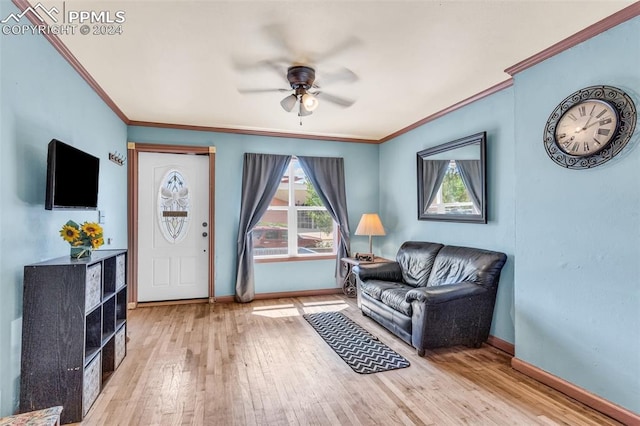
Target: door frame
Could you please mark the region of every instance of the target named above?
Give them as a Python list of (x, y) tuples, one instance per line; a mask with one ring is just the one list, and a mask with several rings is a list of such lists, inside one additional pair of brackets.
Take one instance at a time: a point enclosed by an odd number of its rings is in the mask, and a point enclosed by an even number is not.
[(215, 160), (216, 146), (186, 146), (128, 142), (127, 147), (128, 182), (127, 186), (128, 198), (128, 213), (127, 217), (128, 227), (128, 245), (129, 249), (127, 270), (128, 294), (128, 309), (135, 309), (138, 304), (138, 249), (137, 245), (138, 237), (138, 202), (139, 152), (200, 155), (206, 155), (209, 159), (209, 221), (210, 225), (208, 267), (208, 303), (215, 303), (215, 282), (214, 278), (215, 240)]

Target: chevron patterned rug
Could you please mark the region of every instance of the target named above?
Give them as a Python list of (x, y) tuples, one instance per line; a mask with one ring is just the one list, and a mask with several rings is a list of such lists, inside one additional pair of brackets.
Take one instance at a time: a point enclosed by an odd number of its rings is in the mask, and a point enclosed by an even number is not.
[(367, 374), (408, 367), (410, 363), (404, 358), (392, 350), (360, 326), (339, 312), (321, 312), (302, 315), (335, 352), (355, 371), (361, 374)]

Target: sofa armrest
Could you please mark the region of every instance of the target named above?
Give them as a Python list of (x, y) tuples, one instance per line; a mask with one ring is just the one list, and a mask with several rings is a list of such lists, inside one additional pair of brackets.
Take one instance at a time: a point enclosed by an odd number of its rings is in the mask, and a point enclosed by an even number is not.
[(361, 281), (373, 279), (396, 282), (402, 282), (402, 274), (400, 266), (397, 262), (390, 262), (386, 263), (365, 264), (354, 266), (352, 271), (356, 274)]
[(443, 303), (462, 298), (480, 295), (487, 293), (487, 289), (482, 286), (476, 284), (468, 281), (458, 283), (439, 286), (415, 288), (407, 292), (404, 300), (409, 303), (416, 301), (423, 302), (427, 304), (436, 304)]

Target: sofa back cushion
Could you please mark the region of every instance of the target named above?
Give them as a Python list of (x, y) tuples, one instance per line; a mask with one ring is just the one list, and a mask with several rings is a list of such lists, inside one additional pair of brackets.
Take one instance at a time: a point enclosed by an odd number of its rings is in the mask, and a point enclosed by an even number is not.
[(444, 246), (439, 252), (436, 258), (427, 283), (427, 287), (458, 283), (468, 281), (481, 285), (489, 289), (497, 287), (498, 282), (501, 270), (506, 260), (506, 255), (503, 253), (480, 249), (466, 247), (448, 246)]
[(414, 287), (425, 287), (431, 273), (434, 262), (438, 253), (443, 248), (442, 244), (426, 242), (406, 241), (399, 249), (396, 257), (396, 261), (400, 266), (404, 283)]

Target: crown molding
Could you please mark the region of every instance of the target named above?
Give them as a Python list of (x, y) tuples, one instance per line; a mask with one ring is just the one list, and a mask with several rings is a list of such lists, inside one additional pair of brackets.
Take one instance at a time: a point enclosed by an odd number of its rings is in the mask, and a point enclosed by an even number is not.
[(478, 93), (455, 104), (420, 120), (383, 138), (378, 143), (383, 143), (395, 138), (427, 123), (435, 120), (472, 103), (495, 93), (512, 86), (514, 80), (510, 78)]
[(231, 128), (189, 125), (163, 123), (131, 120), (126, 124), (133, 126), (163, 128), (222, 133), (227, 133), (258, 136), (286, 138), (345, 142), (377, 144), (379, 140), (328, 136), (280, 132), (256, 130)]
[[(372, 139), (346, 138), (306, 134), (215, 127), (162, 123), (130, 120), (71, 52), (57, 35), (53, 34), (42, 34), (61, 55), (76, 71), (108, 106), (126, 125), (224, 133), (271, 137), (374, 144), (381, 144), (452, 112), (513, 85), (513, 78), (508, 79), (444, 109), (428, 116), (416, 122), (378, 140)], [(640, 0), (567, 38), (536, 54), (506, 69), (506, 73), (512, 76), (574, 46), (635, 17), (640, 15)], [(32, 6), (28, 0), (11, 0), (22, 12)], [(32, 12), (25, 14), (34, 25), (41, 24)]]
[(536, 54), (506, 69), (505, 72), (512, 76), (529, 68), (547, 59), (573, 47), (612, 28), (637, 16), (640, 15), (640, 1), (630, 5), (563, 40)]
[[(45, 32), (43, 35), (60, 54), (71, 66), (89, 85), (107, 105), (125, 124), (129, 121), (125, 114), (121, 111), (115, 103), (102, 88), (71, 52), (57, 35)], [(28, 0), (11, 0), (22, 12), (32, 7)], [(30, 10), (25, 16), (35, 25), (43, 24)]]

